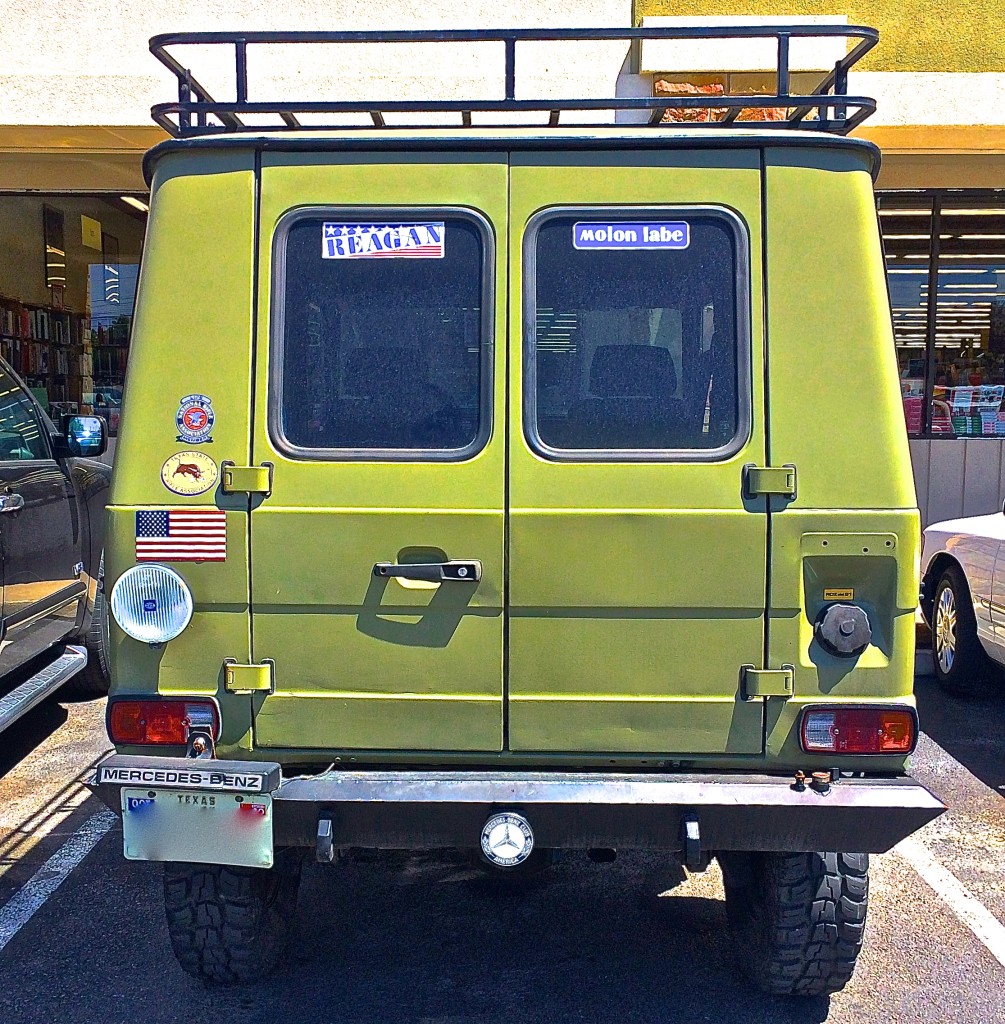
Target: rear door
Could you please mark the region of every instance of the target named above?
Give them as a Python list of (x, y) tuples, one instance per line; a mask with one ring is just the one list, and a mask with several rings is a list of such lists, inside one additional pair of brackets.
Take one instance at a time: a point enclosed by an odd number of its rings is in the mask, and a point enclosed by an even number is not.
[(757, 151), (684, 155), (631, 153), (564, 158), (514, 155), (511, 176), (511, 364), (522, 368), (510, 392), (510, 454), (508, 743), (513, 751), (685, 755), (761, 752), (763, 700), (743, 700), (741, 666), (763, 667), (767, 522), (763, 502), (743, 500), (743, 465), (765, 463), (759, 170)]
[(252, 646), (255, 662), (274, 661), (274, 693), (257, 699), (256, 744), (266, 748), (499, 751), (503, 744), (504, 417), (507, 169), (505, 155), (487, 158), (439, 153), (425, 157), (368, 154), (264, 155), (261, 182), (259, 327), (253, 446), (254, 462), (274, 464), (272, 492), (251, 514)]

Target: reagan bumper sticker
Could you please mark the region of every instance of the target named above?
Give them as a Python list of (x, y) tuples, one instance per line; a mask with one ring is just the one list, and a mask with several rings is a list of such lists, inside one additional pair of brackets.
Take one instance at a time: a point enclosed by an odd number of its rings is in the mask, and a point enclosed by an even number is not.
[(646, 222), (638, 223), (616, 222), (612, 223), (598, 222), (576, 222), (573, 227), (573, 244), (576, 249), (662, 249), (679, 250), (686, 249), (690, 242), (690, 225), (685, 222)]
[(337, 223), (325, 222), (322, 229), (322, 259), (353, 259), (386, 257), (397, 258), (444, 258), (444, 222), (398, 223), (386, 224)]

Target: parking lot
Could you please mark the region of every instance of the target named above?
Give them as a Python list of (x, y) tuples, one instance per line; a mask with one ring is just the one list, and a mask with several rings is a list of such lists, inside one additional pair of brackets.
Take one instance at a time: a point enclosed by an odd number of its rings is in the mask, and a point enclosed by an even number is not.
[(1005, 698), (999, 696), (963, 703), (942, 697), (931, 680), (921, 679), (918, 694), (925, 736), (914, 761), (914, 773), (952, 807), (950, 811), (896, 851), (873, 859), (870, 922), (865, 951), (852, 985), (831, 1000), (774, 1000), (752, 991), (736, 974), (723, 910), (721, 880), (715, 867), (664, 896), (666, 874), (658, 857), (626, 853), (610, 866), (571, 856), (518, 891), (499, 889), (459, 857), (384, 855), (327, 868), (307, 863), (290, 962), (285, 972), (258, 985), (210, 990), (184, 976), (171, 955), (160, 906), (160, 866), (123, 861), (119, 825), (79, 784), (104, 749), (103, 702), (60, 704), (50, 699), (7, 735), (0, 759), (0, 1018), (6, 1023), (214, 1020), (220, 1021), (347, 1022), (720, 1021), (727, 1022), (995, 1022), (1005, 1019), (1005, 804)]

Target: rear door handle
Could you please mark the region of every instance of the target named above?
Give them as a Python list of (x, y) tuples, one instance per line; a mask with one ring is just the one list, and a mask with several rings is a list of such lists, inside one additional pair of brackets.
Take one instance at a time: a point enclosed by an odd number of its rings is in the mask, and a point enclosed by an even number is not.
[(22, 495), (14, 493), (0, 494), (0, 513), (18, 512), (24, 508), (25, 502)]
[(414, 580), (433, 582), (455, 581), (460, 582), (479, 582), (482, 574), (482, 563), (477, 560), (452, 560), (447, 562), (437, 563), (397, 564), (384, 562), (376, 563), (373, 568), (373, 576), (385, 578), (396, 577)]

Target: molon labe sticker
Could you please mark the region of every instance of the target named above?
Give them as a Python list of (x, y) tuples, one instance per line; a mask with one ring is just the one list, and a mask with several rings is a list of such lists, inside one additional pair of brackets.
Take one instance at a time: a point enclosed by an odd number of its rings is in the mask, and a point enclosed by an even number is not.
[(575, 249), (662, 249), (679, 250), (686, 249), (690, 243), (690, 225), (684, 222), (577, 222), (573, 226), (573, 244)]

